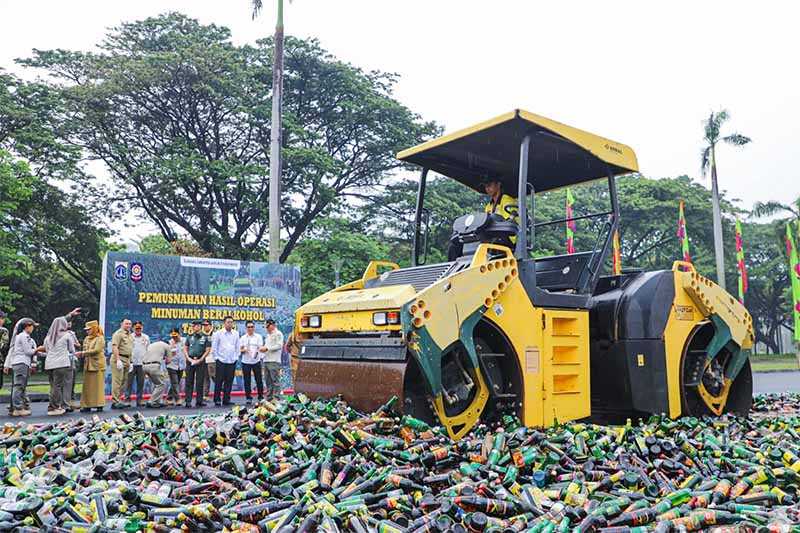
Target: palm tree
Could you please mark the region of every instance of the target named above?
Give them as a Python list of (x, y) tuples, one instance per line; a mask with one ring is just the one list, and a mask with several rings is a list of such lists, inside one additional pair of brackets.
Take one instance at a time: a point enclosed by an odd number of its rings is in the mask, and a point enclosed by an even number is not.
[[(277, 19), (274, 40), (273, 87), (271, 130), (270, 141), (270, 170), (269, 193), (269, 262), (274, 263), (280, 262), (280, 186), (282, 174), (281, 146), (282, 142), (282, 117), (283, 69), (284, 63), (283, 56), (284, 36), (283, 13), (283, 0), (277, 0)], [(253, 20), (258, 16), (263, 6), (262, 0), (251, 0), (252, 14)]]
[(758, 218), (772, 216), (782, 212), (785, 212), (789, 214), (791, 219), (800, 219), (800, 196), (790, 204), (785, 204), (773, 201), (763, 202), (756, 202), (753, 207), (752, 211), (752, 215)]
[(701, 170), (704, 177), (710, 168), (711, 172), (714, 243), (718, 284), (725, 290), (725, 277), (723, 249), (722, 229), (715, 153), (717, 144), (721, 142), (735, 146), (743, 146), (751, 142), (750, 138), (738, 133), (733, 133), (726, 136), (721, 136), (721, 130), (724, 123), (730, 118), (727, 110), (722, 110), (716, 113), (712, 111), (704, 124), (704, 145), (701, 151)]

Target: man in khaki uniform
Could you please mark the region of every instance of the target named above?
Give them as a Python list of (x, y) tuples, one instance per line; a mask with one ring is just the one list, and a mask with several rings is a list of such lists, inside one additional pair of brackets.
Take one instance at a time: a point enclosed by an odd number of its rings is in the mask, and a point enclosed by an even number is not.
[(143, 359), (143, 367), (145, 375), (151, 382), (153, 386), (150, 399), (147, 403), (146, 407), (158, 408), (162, 407), (161, 401), (165, 391), (166, 387), (164, 379), (164, 372), (162, 368), (166, 362), (172, 350), (169, 344), (163, 341), (156, 341), (148, 346)]
[(124, 403), (122, 400), (126, 387), (133, 349), (133, 336), (131, 332), (132, 321), (128, 319), (124, 319), (121, 323), (120, 328), (112, 335), (112, 355), (110, 360), (112, 377), (112, 409), (123, 409), (130, 406), (130, 403)]

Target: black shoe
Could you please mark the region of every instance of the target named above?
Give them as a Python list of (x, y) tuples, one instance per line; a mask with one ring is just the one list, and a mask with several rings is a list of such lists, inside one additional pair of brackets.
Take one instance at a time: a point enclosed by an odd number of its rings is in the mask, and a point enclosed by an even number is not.
[(221, 407), (222, 405), (222, 403), (218, 401), (214, 401), (214, 405), (217, 407)]
[(96, 407), (95, 410), (97, 412), (103, 412), (104, 408), (102, 407)]
[(253, 401), (252, 402), (252, 398), (247, 398), (246, 401), (246, 405), (252, 405)]
[(201, 408), (206, 407), (207, 404), (205, 403), (198, 403), (194, 406), (197, 408)]
[(91, 408), (81, 408), (80, 411), (82, 413), (87, 413), (91, 412)]
[(163, 404), (159, 403), (147, 403), (146, 406), (148, 408), (161, 408)]
[(222, 406), (228, 406), (233, 405), (233, 402), (229, 401), (225, 402), (222, 402)]

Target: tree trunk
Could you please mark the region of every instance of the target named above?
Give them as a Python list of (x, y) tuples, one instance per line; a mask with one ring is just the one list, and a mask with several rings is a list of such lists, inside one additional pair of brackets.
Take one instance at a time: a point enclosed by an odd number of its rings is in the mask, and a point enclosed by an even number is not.
[(715, 147), (711, 147), (711, 169), (712, 191), (713, 225), (714, 243), (717, 277), (717, 283), (724, 289), (726, 289), (723, 245), (723, 238), (721, 216), (717, 176), (715, 156)]
[(283, 23), (283, 0), (278, 0), (278, 17), (275, 31), (274, 48), (272, 113), (270, 151), (269, 204), (269, 261), (277, 264), (280, 260), (280, 187), (282, 171), (281, 149), (282, 141), (282, 123), (283, 61), (284, 30)]

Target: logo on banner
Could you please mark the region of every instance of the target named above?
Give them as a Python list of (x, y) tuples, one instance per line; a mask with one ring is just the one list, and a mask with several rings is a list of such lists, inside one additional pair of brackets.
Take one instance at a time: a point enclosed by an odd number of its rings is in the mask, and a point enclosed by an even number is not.
[(119, 281), (127, 280), (128, 274), (128, 262), (116, 261), (114, 269), (114, 278)]
[(130, 277), (131, 281), (136, 282), (140, 282), (143, 278), (143, 264), (136, 262), (132, 262), (130, 265)]

